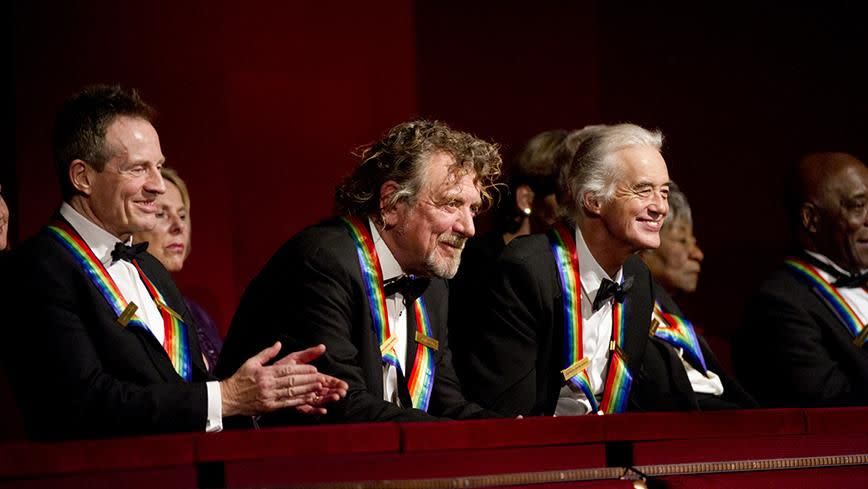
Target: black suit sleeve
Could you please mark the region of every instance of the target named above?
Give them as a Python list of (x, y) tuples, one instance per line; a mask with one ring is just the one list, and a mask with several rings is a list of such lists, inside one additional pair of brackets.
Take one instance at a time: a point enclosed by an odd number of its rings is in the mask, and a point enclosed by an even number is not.
[[(342, 278), (336, 277), (330, 254), (321, 250), (306, 262), (302, 270), (304, 287), (302, 307), (297, 324), (306, 343), (310, 345), (321, 343), (327, 345), (327, 353), (316, 365), (323, 372), (346, 381), (350, 385), (346, 398), (329, 409), (332, 416), (347, 422), (429, 420), (436, 419), (420, 410), (402, 408), (371, 394), (362, 371), (363, 363), (359, 361), (361, 354), (354, 341), (354, 336), (372, 341), (372, 333), (359, 326), (367, 323), (360, 320), (359, 315), (366, 308), (350, 307), (354, 302), (365, 298), (351, 296), (349, 275)], [(382, 365), (377, 363), (366, 366), (381, 373)]]
[(550, 335), (552, 318), (551, 297), (552, 292), (542, 290), (539, 270), (534, 270), (534, 264), (509, 248), (499, 263), (499, 271), (493, 275), (487, 291), (487, 299), (483, 305), (482, 322), (476, 325), (476, 334), (469, 335), (473, 342), (461, 348), (468, 353), (468, 369), (465, 390), (470, 398), (489, 408), (508, 416), (535, 414), (540, 414), (545, 411), (544, 396), (541, 392), (545, 388), (538, 378), (540, 374), (547, 375), (548, 366), (538, 366), (539, 359), (551, 357), (539, 353), (540, 348), (549, 348), (552, 343)]
[[(218, 363), (217, 375), (221, 377), (229, 375), (249, 357), (278, 340), (283, 344), (281, 355), (319, 344), (327, 345), (327, 352), (314, 363), (318, 370), (348, 382), (348, 395), (342, 400), (327, 406), (328, 412), (324, 421), (341, 422), (430, 420), (437, 419), (419, 410), (400, 408), (371, 393), (382, 392), (382, 387), (370, 386), (366, 382), (382, 378), (382, 363), (376, 353), (370, 321), (362, 316), (368, 309), (360, 302), (365, 300), (359, 277), (350, 273), (353, 266), (358, 269), (355, 252), (341, 227), (339, 240), (334, 235), (304, 234), (289, 241), (272, 259), (248, 287), (235, 316)], [(317, 420), (288, 410), (263, 417), (264, 422), (272, 424), (286, 424), (309, 423)]]
[(17, 391), (31, 436), (42, 438), (81, 438), (186, 431), (204, 431), (207, 413), (207, 396), (205, 383), (157, 382), (135, 363), (151, 362), (142, 349), (143, 334), (123, 328), (106, 318), (101, 308), (108, 305), (93, 302), (98, 298), (96, 291), (69, 257), (56, 256), (57, 250), (44, 248), (40, 254), (56, 253), (46, 258), (17, 257), (15, 271), (16, 288), (12, 286), (4, 308), (14, 320), (7, 327), (12, 340), (6, 346), (6, 365)]
[(801, 406), (847, 404), (863, 402), (868, 398), (868, 386), (860, 385), (860, 381), (852, 377), (836, 357), (830, 353), (828, 345), (832, 340), (805, 306), (817, 301), (812, 297), (803, 298), (802, 305), (791, 297), (801, 291), (800, 284), (794, 284), (786, 294), (765, 290), (755, 297), (747, 311), (746, 327), (740, 332), (735, 360), (741, 377), (758, 397), (779, 404)]

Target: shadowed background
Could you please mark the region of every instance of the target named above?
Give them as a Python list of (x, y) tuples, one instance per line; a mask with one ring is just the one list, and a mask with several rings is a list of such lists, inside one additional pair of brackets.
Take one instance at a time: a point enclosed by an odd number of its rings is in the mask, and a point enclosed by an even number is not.
[(0, 180), (12, 214), (12, 245), (35, 233), (56, 210), (60, 199), (48, 144), (53, 115), (64, 98), (89, 83), (119, 83), (137, 88), (160, 113), (156, 123), (167, 160), (188, 183), (192, 197), (193, 253), (176, 280), (184, 292), (205, 306), (225, 332), (243, 289), (286, 237), (330, 214), (333, 188), (354, 166), (353, 152), (399, 122), (420, 116), (434, 118), (500, 144), (508, 161), (533, 134), (551, 128), (575, 129), (591, 123), (628, 121), (664, 131), (664, 153), (672, 178), (680, 184), (693, 205), (696, 233), (706, 257), (698, 290), (684, 307), (726, 358), (726, 337), (739, 322), (744, 299), (787, 249), (788, 233), (781, 205), (782, 175), (799, 152), (810, 149), (842, 149), (865, 159), (868, 147), (868, 40), (855, 6), (828, 4), (813, 9), (750, 7), (697, 10), (632, 2), (541, 2), (512, 5), (494, 2), (255, 2), (189, 0), (137, 2), (93, 1), (70, 2), (16, 1), (10, 11), (15, 90), (5, 101), (14, 107), (14, 158), (0, 171)]

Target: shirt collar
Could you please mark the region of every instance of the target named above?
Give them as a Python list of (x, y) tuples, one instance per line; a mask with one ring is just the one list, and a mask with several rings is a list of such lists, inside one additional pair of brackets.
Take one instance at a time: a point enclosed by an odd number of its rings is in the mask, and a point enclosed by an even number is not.
[(402, 275), (403, 271), (385, 242), (382, 238), (372, 220), (369, 219), (369, 224), (371, 231), (372, 238), (374, 242), (381, 268), (382, 276), (383, 281)]
[[(111, 253), (115, 246), (120, 240), (109, 232), (95, 224), (84, 216), (79, 213), (71, 206), (64, 201), (60, 209), (60, 214), (78, 233), (100, 261), (106, 267), (112, 264), (112, 260)], [(128, 245), (132, 243), (132, 237), (130, 237), (127, 243)]]
[[(847, 277), (851, 276), (851, 273), (845, 270), (839, 266), (829, 258), (819, 253), (812, 251), (804, 250), (806, 253), (820, 261), (830, 266), (839, 272), (844, 276)], [(860, 273), (864, 273), (868, 272), (868, 269), (860, 269)]]
[(578, 226), (575, 226), (575, 237), (577, 254), (582, 290), (592, 302), (604, 278), (619, 283), (622, 281), (623, 273), (623, 267), (619, 268), (614, 278), (610, 277), (600, 265), (591, 253), (584, 239)]

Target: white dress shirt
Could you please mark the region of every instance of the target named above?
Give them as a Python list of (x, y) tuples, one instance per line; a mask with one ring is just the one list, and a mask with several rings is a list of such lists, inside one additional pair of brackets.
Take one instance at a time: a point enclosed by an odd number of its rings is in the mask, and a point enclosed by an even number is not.
[[(138, 307), (136, 315), (147, 327), (162, 346), (165, 338), (164, 322), (157, 306), (132, 263), (124, 260), (112, 261), (111, 253), (119, 239), (86, 218), (65, 202), (61, 207), (60, 213), (79, 234), (97, 258), (104, 266), (126, 301), (135, 303)], [(222, 405), (219, 381), (206, 382), (208, 405), (208, 417), (206, 425), (206, 432), (222, 431)], [(187, 334), (195, 334), (194, 330)], [(127, 244), (131, 244), (131, 237)]]
[[(858, 317), (862, 324), (868, 323), (868, 291), (862, 287), (833, 287), (842, 296)], [(851, 274), (844, 270), (828, 258), (821, 254), (805, 250), (809, 254), (816, 259), (829, 265), (847, 277)], [(820, 276), (831, 284), (835, 282), (837, 279), (818, 267), (815, 267)], [(868, 271), (863, 269), (861, 273)]]
[[(598, 401), (601, 397), (605, 382), (605, 377), (608, 372), (609, 344), (612, 334), (613, 300), (608, 300), (597, 312), (592, 311), (592, 305), (603, 279), (608, 279), (620, 284), (623, 278), (623, 268), (619, 268), (614, 277), (609, 276), (592, 255), (577, 226), (575, 237), (581, 287), (581, 306), (583, 355), (591, 361), (587, 367), (591, 388)], [(583, 392), (569, 382), (561, 388), (554, 416), (581, 415), (591, 412), (591, 404)], [(683, 351), (679, 347), (678, 353), (694, 391), (719, 395), (723, 393), (723, 386), (718, 376), (709, 370), (707, 377), (695, 369), (683, 359)], [(649, 326), (652, 319), (649, 316)]]
[[(593, 256), (587, 246), (578, 227), (576, 227), (575, 237), (581, 287), (582, 343), (584, 357), (590, 359), (587, 368), (591, 388), (597, 398), (601, 396), (605, 383), (605, 376), (608, 370), (609, 344), (612, 334), (613, 301), (609, 300), (597, 311), (592, 311), (593, 301), (604, 278), (620, 283), (623, 277), (623, 268), (619, 269), (614, 277), (610, 277), (602, 268)], [(591, 405), (583, 392), (571, 383), (568, 383), (561, 388), (554, 416), (588, 414), (591, 410)], [(554, 325), (562, 329), (564, 325)]]
[[(397, 340), (393, 347), (403, 372), (406, 372), (405, 364), (406, 360), (407, 336), (407, 308), (405, 307), (402, 294), (397, 293), (392, 296), (385, 298), (391, 334), (397, 336)], [(399, 276), (404, 273), (385, 242), (382, 238), (373, 222), (369, 219), (370, 229), (381, 268), (383, 281)], [(397, 369), (389, 363), (383, 363), (383, 386), (384, 400), (400, 406), (401, 404), (398, 393), (398, 386)]]

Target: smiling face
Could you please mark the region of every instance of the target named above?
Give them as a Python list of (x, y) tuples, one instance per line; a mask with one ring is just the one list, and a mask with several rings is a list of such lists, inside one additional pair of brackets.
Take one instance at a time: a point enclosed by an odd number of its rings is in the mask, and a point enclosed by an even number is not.
[(679, 291), (690, 293), (696, 290), (702, 262), (704, 255), (698, 245), (694, 236), (692, 223), (686, 219), (680, 219), (669, 224), (660, 232), (661, 242), (659, 247), (655, 250), (650, 250), (642, 256), (653, 276), (665, 289), (671, 293)]
[(157, 205), (156, 198), (166, 190), (160, 171), (165, 159), (162, 154), (158, 136), (153, 126), (144, 119), (120, 116), (107, 127), (105, 142), (112, 156), (101, 171), (78, 159), (70, 167), (71, 178), (76, 189), (86, 196), (85, 213), (88, 218), (121, 240), (125, 240), (131, 233), (152, 229), (156, 224)]
[(839, 166), (837, 170), (828, 173), (826, 177), (818, 186), (818, 192), (814, 199), (817, 211), (816, 218), (813, 225), (816, 250), (826, 256), (845, 269), (852, 272), (868, 268), (868, 168), (855, 158), (851, 158)]
[(411, 203), (404, 201), (397, 203), (393, 209), (383, 212), (387, 231), (392, 237), (387, 241), (394, 256), (405, 272), (444, 278), (453, 278), (460, 264), (460, 256), (465, 243), (475, 232), (473, 219), (481, 204), (480, 191), (474, 181), (475, 173), (457, 174), (451, 171), (455, 163), (453, 156), (443, 152), (435, 152), (425, 161), (422, 172), (422, 184), (416, 199)]
[(158, 211), (156, 214), (157, 224), (152, 230), (136, 233), (133, 241), (137, 242), (148, 241), (148, 252), (155, 256), (169, 272), (176, 272), (181, 270), (190, 248), (190, 224), (188, 210), (184, 202), (180, 191), (174, 183), (166, 180), (166, 192), (157, 198)]
[(598, 212), (613, 247), (632, 253), (640, 250), (656, 248), (660, 245), (660, 230), (668, 210), (668, 195), (670, 182), (666, 165), (658, 150), (650, 146), (631, 146), (613, 153), (610, 157), (615, 159), (619, 172), (615, 182), (613, 196), (610, 200), (599, 203)]

